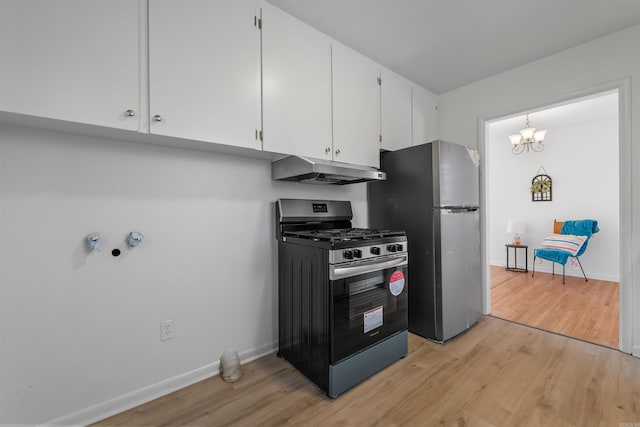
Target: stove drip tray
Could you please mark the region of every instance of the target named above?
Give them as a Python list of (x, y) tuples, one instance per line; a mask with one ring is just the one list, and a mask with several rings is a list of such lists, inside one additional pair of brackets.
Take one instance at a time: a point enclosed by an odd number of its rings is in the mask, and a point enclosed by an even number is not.
[(327, 394), (329, 397), (334, 398), (400, 359), (405, 357), (408, 352), (408, 333), (406, 330), (397, 333), (375, 344), (363, 351), (345, 359), (334, 365), (329, 365), (329, 382)]

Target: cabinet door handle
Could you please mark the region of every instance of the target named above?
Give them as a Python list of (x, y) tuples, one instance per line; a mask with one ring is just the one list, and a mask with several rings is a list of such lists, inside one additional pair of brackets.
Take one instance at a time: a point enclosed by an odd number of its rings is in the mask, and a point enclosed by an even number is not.
[(337, 149), (335, 152), (336, 155), (339, 155), (341, 153), (340, 149)]
[(325, 149), (325, 153), (327, 153), (327, 154), (331, 152), (331, 148), (330, 147), (326, 147)]
[(154, 115), (153, 118), (154, 121), (157, 122), (161, 122), (163, 121), (163, 117), (160, 115)]
[(127, 117), (136, 117), (136, 113), (135, 110), (129, 109), (127, 110), (126, 110), (124, 114), (126, 118)]

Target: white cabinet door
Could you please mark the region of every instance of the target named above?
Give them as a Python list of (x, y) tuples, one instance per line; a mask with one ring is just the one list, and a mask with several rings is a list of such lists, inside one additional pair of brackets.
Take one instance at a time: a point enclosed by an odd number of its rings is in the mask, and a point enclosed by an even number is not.
[(413, 118), (413, 145), (417, 145), (436, 140), (439, 138), (437, 101), (437, 96), (429, 91), (417, 85), (413, 85), (412, 90)]
[(139, 2), (128, 0), (70, 0), (62, 1), (40, 0), (1, 0), (0, 5), (0, 110), (16, 113), (130, 130), (138, 130), (139, 97)]
[(412, 142), (412, 112), (411, 83), (406, 79), (384, 68), (381, 71), (381, 148), (391, 151), (411, 146)]
[(149, 2), (149, 95), (150, 133), (243, 147), (261, 148), (255, 132), (259, 127), (259, 30), (254, 23), (256, 9), (253, 1), (239, 0), (154, 0)]
[(374, 62), (340, 43), (334, 42), (332, 49), (333, 87), (333, 137), (334, 160), (347, 163), (379, 167), (379, 155), (380, 105), (379, 66)]
[(331, 160), (333, 152), (332, 147), (331, 120), (331, 40), (325, 35), (272, 6), (266, 4), (262, 9), (262, 38), (263, 114), (264, 150), (280, 153), (293, 154)]

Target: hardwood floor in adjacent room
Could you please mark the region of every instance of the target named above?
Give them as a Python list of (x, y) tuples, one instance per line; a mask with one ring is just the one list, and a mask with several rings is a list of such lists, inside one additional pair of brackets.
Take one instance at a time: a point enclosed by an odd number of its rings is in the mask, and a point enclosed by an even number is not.
[(531, 277), (531, 271), (524, 273), (505, 271), (504, 267), (491, 266), (491, 314), (497, 317), (614, 348), (619, 348), (619, 283), (593, 279), (587, 282), (581, 277), (566, 276), (565, 286), (562, 282), (562, 275), (536, 272), (535, 277)]
[(242, 366), (243, 375), (237, 383), (226, 383), (216, 376), (98, 423), (96, 426), (395, 426), (614, 426), (640, 424), (640, 360), (619, 351), (535, 329), (492, 317), (483, 317), (479, 323), (464, 334), (443, 345), (433, 343), (413, 334), (409, 334), (409, 355), (335, 399), (329, 399), (309, 380), (284, 360), (271, 355)]

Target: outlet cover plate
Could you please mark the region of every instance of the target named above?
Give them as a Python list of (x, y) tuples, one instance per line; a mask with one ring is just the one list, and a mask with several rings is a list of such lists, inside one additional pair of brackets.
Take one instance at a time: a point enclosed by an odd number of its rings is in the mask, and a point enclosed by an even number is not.
[(174, 338), (174, 329), (173, 320), (165, 320), (160, 322), (160, 327), (161, 331), (160, 340), (162, 341), (166, 341)]

